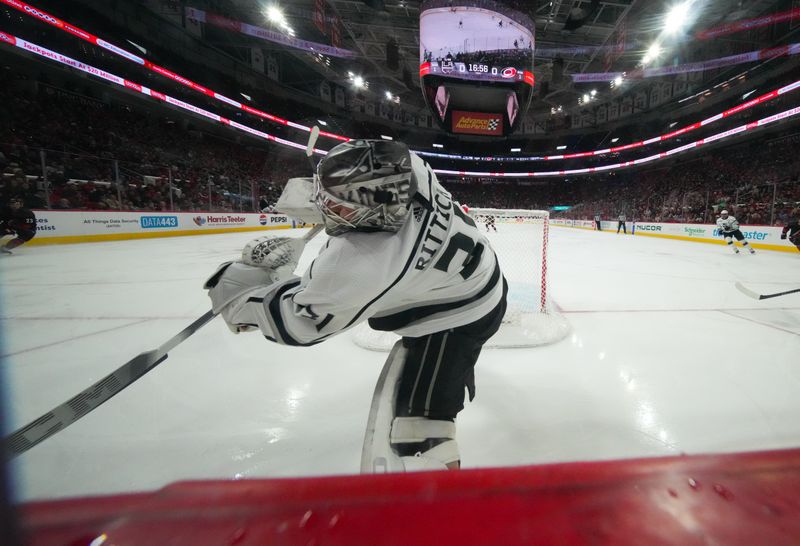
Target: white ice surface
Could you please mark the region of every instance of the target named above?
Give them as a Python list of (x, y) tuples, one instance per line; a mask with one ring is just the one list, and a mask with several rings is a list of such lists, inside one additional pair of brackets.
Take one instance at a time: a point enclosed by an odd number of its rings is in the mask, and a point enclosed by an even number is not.
[[(550, 275), (553, 298), (569, 319), (574, 333), (556, 346), (484, 351), (476, 369), (478, 397), (459, 416), (458, 435), (465, 467), (764, 449), (800, 446), (800, 294), (756, 302), (733, 288), (737, 280), (757, 290), (776, 292), (800, 286), (800, 254), (769, 252), (734, 255), (726, 247), (556, 228), (551, 231)], [(356, 347), (346, 335), (309, 348), (282, 347), (254, 334), (232, 335), (219, 318), (171, 352), (168, 360), (103, 406), (17, 459), (13, 464), (19, 500), (153, 489), (177, 480), (196, 478), (239, 478), (357, 473), (364, 428), (373, 389), (385, 356)], [(221, 261), (234, 258), (253, 234), (246, 233), (62, 246), (24, 247), (0, 262), (2, 281), (3, 372), (12, 428), (19, 427), (72, 396), (140, 352), (158, 346), (209, 308), (201, 283)], [(319, 235), (303, 256), (306, 264), (325, 239)]]

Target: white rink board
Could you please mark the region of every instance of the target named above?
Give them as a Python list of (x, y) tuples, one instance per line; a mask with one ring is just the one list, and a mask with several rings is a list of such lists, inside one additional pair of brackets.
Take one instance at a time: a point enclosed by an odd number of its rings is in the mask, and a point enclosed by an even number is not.
[(230, 231), (244, 231), (294, 227), (295, 223), (290, 217), (280, 214), (227, 212), (223, 213), (187, 212), (157, 212), (143, 211), (137, 212), (115, 211), (68, 211), (34, 210), (37, 220), (37, 232), (35, 237), (29, 244), (45, 244), (55, 242), (66, 242), (66, 243), (177, 235), (189, 235)]
[[(639, 235), (718, 244), (726, 244), (717, 225), (706, 224), (658, 223), (652, 222), (625, 222), (629, 234)], [(797, 250), (789, 241), (780, 238), (782, 227), (776, 226), (745, 226), (740, 228), (746, 240), (756, 248), (793, 252)], [(594, 222), (585, 220), (576, 220), (556, 218), (550, 220), (551, 225), (565, 227), (575, 227), (585, 229), (594, 229)], [(608, 232), (616, 232), (618, 225), (618, 221), (612, 221), (602, 220), (601, 225), (602, 230)]]

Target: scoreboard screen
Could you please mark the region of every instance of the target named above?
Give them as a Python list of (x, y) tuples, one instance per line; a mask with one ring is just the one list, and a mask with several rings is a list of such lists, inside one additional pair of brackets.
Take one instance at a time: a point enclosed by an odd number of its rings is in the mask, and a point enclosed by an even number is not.
[(482, 1), (470, 6), (470, 2), (444, 2), (432, 0), (423, 3), (420, 18), (420, 76), (430, 74), (467, 80), (506, 82), (513, 81), (526, 82), (533, 86), (533, 54), (535, 46), (533, 23), (528, 16), (492, 2)]
[(535, 26), (530, 17), (496, 0), (424, 0), (420, 9), (420, 73), (423, 95), (439, 126), (447, 132), (489, 137), (503, 137), (513, 133), (528, 108), (533, 92), (534, 81), (533, 66), (535, 43)]

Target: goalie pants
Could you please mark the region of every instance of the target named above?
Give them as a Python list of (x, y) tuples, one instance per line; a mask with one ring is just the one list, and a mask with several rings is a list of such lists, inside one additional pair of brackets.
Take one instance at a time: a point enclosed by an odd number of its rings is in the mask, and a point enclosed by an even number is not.
[(404, 337), (402, 341), (407, 353), (400, 381), (395, 411), (397, 416), (425, 417), (440, 420), (452, 420), (464, 408), (465, 388), (469, 393), (470, 402), (475, 395), (474, 367), (484, 344), (499, 328), (506, 309), (507, 284), (503, 278), (503, 295), (501, 301), (489, 314), (471, 324), (420, 337)]

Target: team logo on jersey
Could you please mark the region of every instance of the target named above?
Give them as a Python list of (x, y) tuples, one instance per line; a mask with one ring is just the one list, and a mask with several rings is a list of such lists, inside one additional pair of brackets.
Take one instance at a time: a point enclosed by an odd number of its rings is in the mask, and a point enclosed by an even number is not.
[(420, 222), (423, 216), (424, 212), (422, 208), (423, 207), (413, 207), (412, 209), (412, 213), (416, 222)]
[(192, 218), (193, 222), (198, 226), (202, 226), (206, 224), (206, 218), (205, 218), (201, 216), (197, 216)]

